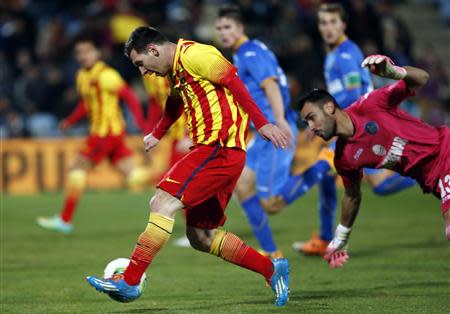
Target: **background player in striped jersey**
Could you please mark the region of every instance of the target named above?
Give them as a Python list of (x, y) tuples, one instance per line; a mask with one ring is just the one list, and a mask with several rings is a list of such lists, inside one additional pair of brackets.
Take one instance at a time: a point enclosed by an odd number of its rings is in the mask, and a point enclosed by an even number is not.
[(237, 196), (264, 254), (273, 258), (282, 256), (274, 241), (265, 209), (270, 211), (273, 197), (279, 194), (281, 188), (289, 178), (291, 171), (291, 164), (295, 153), (297, 134), (297, 113), (290, 108), (290, 98), (288, 81), (273, 52), (261, 41), (249, 39), (245, 32), (243, 17), (238, 7), (233, 5), (226, 5), (219, 9), (216, 27), (220, 39), (224, 47), (232, 49), (234, 65), (238, 68), (239, 75), (257, 104), (269, 122), (276, 124), (289, 135), (290, 145), (288, 149), (277, 149), (256, 133), (249, 146), (247, 153), (246, 165), (236, 187)]
[(331, 268), (340, 267), (348, 260), (347, 245), (352, 226), (359, 210), (361, 199), (360, 186), (364, 168), (387, 168), (416, 179), (425, 193), (433, 193), (441, 202), (441, 210), (446, 224), (445, 231), (447, 239), (450, 240), (450, 130), (448, 126), (434, 127), (410, 115), (399, 108), (400, 103), (409, 97), (414, 95), (416, 91), (427, 83), (429, 76), (427, 72), (411, 66), (397, 67), (388, 57), (381, 55), (371, 55), (363, 61), (362, 66), (368, 67), (370, 71), (380, 76), (399, 81), (366, 94), (346, 109), (342, 110), (332, 95), (322, 90), (314, 90), (300, 99), (299, 108), (302, 118), (316, 135), (328, 140), (337, 135), (334, 163), (338, 174), (342, 177), (345, 188), (342, 200), (341, 222), (336, 229), (335, 236), (328, 246), (324, 256)]
[(287, 259), (276, 259), (272, 261), (247, 245), (238, 236), (218, 228), (225, 223), (226, 217), (224, 212), (245, 163), (245, 150), (249, 116), (260, 134), (278, 147), (287, 147), (287, 137), (275, 125), (268, 123), (237, 75), (236, 69), (212, 46), (181, 39), (175, 43), (171, 42), (156, 29), (149, 27), (139, 27), (131, 35), (125, 46), (125, 53), (139, 69), (142, 75), (154, 73), (161, 76), (167, 76), (172, 84), (173, 90), (167, 101), (163, 117), (153, 131), (144, 138), (145, 149), (149, 150), (156, 146), (169, 127), (179, 118), (184, 111), (190, 136), (194, 145), (191, 151), (172, 167), (160, 183), (150, 202), (150, 213), (149, 222), (145, 230), (139, 237), (134, 251), (122, 279), (118, 278), (106, 280), (94, 277), (87, 277), (88, 283), (100, 291), (124, 299), (133, 300), (139, 296), (138, 284), (142, 275), (153, 259), (168, 240), (172, 232), (176, 211), (186, 208), (186, 233), (193, 248), (212, 254), (232, 263), (259, 273), (266, 279), (276, 294), (275, 304), (279, 306), (285, 305), (288, 299), (289, 272)]
[(79, 200), (86, 186), (88, 171), (107, 157), (127, 179), (127, 183), (132, 186), (137, 186), (145, 182), (145, 173), (143, 169), (138, 168), (133, 165), (132, 152), (125, 143), (126, 128), (119, 102), (120, 98), (125, 101), (133, 115), (138, 127), (143, 128), (142, 110), (136, 96), (117, 71), (106, 64), (102, 61), (100, 51), (94, 38), (86, 37), (78, 37), (75, 43), (75, 55), (80, 67), (76, 79), (77, 90), (80, 96), (80, 101), (71, 115), (60, 123), (60, 128), (64, 131), (81, 119), (87, 117), (89, 121), (89, 134), (83, 148), (79, 152), (69, 170), (66, 190), (66, 196), (61, 214), (53, 217), (37, 217), (37, 224), (46, 229), (67, 233), (71, 232), (73, 228), (72, 221)]

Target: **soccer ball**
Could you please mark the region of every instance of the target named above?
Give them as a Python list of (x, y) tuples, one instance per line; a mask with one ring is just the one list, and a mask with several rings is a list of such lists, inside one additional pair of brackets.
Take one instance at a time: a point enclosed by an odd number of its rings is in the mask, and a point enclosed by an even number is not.
[[(125, 272), (126, 268), (129, 264), (130, 260), (127, 258), (117, 258), (108, 263), (104, 270), (103, 279), (114, 279), (115, 276), (123, 274)], [(139, 291), (139, 297), (145, 289), (147, 282), (147, 278), (145, 272), (142, 276), (138, 287)], [(108, 294), (111, 299), (124, 303), (130, 302), (134, 300), (126, 299), (116, 295)]]

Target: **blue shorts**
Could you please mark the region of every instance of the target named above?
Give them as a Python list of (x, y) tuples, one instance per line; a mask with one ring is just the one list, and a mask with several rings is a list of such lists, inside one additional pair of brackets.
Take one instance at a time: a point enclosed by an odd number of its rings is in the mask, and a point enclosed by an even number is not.
[(294, 138), (295, 142), (293, 146), (285, 149), (277, 148), (269, 141), (264, 140), (257, 132), (254, 138), (249, 144), (247, 150), (246, 166), (255, 172), (256, 178), (256, 193), (259, 198), (266, 199), (273, 195), (277, 195), (280, 190), (291, 174), (291, 167), (296, 149), (297, 130), (295, 127), (294, 132)]

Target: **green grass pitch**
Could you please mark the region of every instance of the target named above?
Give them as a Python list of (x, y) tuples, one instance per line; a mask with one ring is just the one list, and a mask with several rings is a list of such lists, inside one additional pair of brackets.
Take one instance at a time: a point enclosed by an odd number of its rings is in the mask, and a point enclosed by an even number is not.
[[(176, 248), (169, 242), (147, 271), (148, 286), (141, 298), (133, 303), (120, 304), (97, 292), (85, 282), (86, 275), (101, 275), (104, 267), (111, 260), (118, 257), (129, 257), (137, 237), (144, 229), (148, 216), (148, 201), (151, 193), (130, 194), (126, 191), (104, 192), (87, 192), (81, 202), (75, 220), (75, 232), (69, 236), (52, 233), (39, 229), (35, 223), (35, 216), (53, 214), (59, 210), (63, 199), (63, 194), (47, 194), (22, 197), (3, 195), (1, 202), (1, 313), (277, 313), (447, 313), (450, 305), (450, 246), (445, 237), (439, 201), (428, 195), (423, 195), (417, 187), (389, 197), (377, 197), (365, 186), (361, 209), (350, 240), (350, 259), (343, 269), (330, 270), (322, 259), (301, 256), (290, 248), (292, 242), (309, 237), (318, 224), (316, 205), (317, 195), (315, 190), (279, 214), (270, 218), (277, 242), (291, 263), (291, 300), (285, 308), (276, 308), (273, 304), (274, 295), (258, 274), (237, 267), (207, 254), (184, 248)], [(243, 213), (233, 200), (228, 207), (226, 229), (236, 233), (252, 246), (256, 244)], [(184, 220), (178, 215), (171, 241), (184, 233)]]

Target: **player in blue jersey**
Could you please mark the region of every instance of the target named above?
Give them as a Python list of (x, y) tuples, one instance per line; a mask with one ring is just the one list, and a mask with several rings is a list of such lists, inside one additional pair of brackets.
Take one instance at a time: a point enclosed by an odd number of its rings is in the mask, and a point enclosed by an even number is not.
[(275, 245), (265, 210), (271, 210), (272, 202), (284, 184), (291, 176), (291, 165), (294, 155), (298, 130), (296, 125), (297, 113), (289, 107), (290, 97), (287, 79), (274, 54), (261, 41), (249, 39), (245, 33), (243, 19), (238, 7), (228, 5), (220, 8), (216, 24), (216, 28), (224, 47), (232, 49), (234, 63), (238, 70), (238, 74), (269, 122), (274, 123), (290, 136), (291, 146), (286, 149), (276, 149), (257, 133), (248, 147), (246, 164), (236, 187), (237, 196), (241, 205), (244, 209), (253, 231), (265, 255), (274, 258), (280, 257), (281, 253)]
[[(318, 27), (326, 46), (327, 52), (324, 67), (324, 73), (327, 89), (343, 109), (349, 106), (361, 96), (373, 90), (372, 84), (369, 72), (366, 68), (362, 68), (361, 64), (364, 59), (363, 54), (356, 44), (347, 38), (345, 31), (347, 18), (346, 13), (339, 3), (321, 4), (318, 13)], [(335, 175), (333, 171), (334, 143), (322, 150), (316, 163), (301, 175), (291, 178), (284, 187), (282, 192), (284, 201), (289, 204), (309, 190), (314, 184), (319, 183), (319, 196), (320, 202), (319, 207), (321, 226), (320, 235), (313, 234), (312, 239), (304, 243), (298, 242), (294, 243), (294, 248), (308, 255), (323, 255), (328, 244), (333, 238), (334, 222), (336, 206), (336, 198)], [(388, 195), (404, 189), (415, 184), (414, 180), (386, 170), (376, 169), (364, 169), (365, 177), (372, 187), (374, 192), (379, 195)], [(285, 206), (285, 202), (281, 202), (279, 207)]]

